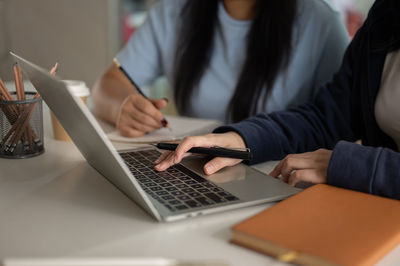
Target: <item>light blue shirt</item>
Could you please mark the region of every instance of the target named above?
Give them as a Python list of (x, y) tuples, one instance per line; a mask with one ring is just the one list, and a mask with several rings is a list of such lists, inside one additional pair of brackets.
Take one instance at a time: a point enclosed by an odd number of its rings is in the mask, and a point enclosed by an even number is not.
[[(259, 112), (270, 112), (282, 110), (305, 102), (313, 98), (320, 86), (329, 81), (334, 73), (339, 67), (349, 40), (347, 32), (340, 19), (340, 14), (327, 2), (323, 0), (298, 0), (298, 9), (293, 34), (293, 46), (292, 57), (287, 69), (281, 72), (277, 78), (265, 105), (260, 104)], [(210, 64), (202, 77), (198, 87), (193, 90), (188, 112), (182, 115), (205, 118), (210, 118), (225, 121), (227, 108), (234, 91), (246, 57), (246, 36), (251, 26), (251, 21), (241, 21), (233, 19), (226, 11), (221, 1), (219, 6), (218, 17), (219, 26), (214, 39), (214, 48)], [(151, 9), (145, 23), (134, 33), (129, 41), (116, 57), (132, 78), (141, 86), (151, 84), (156, 78), (165, 75), (170, 84), (173, 84), (173, 73), (175, 49), (181, 20), (180, 13), (186, 0), (162, 0)]]

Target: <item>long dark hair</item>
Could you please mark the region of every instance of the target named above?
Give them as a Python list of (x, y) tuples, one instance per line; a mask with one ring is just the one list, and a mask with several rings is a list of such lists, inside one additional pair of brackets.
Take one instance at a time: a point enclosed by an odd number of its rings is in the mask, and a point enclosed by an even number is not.
[[(270, 93), (279, 72), (286, 68), (289, 63), (292, 47), (292, 30), (296, 15), (297, 5), (297, 0), (258, 0), (254, 8), (254, 16), (251, 28), (247, 37), (247, 55), (234, 93), (230, 101), (227, 113), (228, 119), (237, 122), (257, 112), (260, 96), (265, 102)], [(182, 22), (177, 45), (174, 69), (174, 80), (175, 98), (179, 112), (185, 112), (188, 108), (188, 102), (193, 90), (198, 84), (211, 59), (213, 40), (218, 18), (218, 5), (220, 0), (187, 0), (182, 12)]]

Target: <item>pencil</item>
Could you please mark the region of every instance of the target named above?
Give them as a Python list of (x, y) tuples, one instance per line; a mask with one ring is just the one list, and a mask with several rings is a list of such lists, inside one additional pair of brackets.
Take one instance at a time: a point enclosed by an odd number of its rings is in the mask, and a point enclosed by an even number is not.
[[(7, 119), (9, 120), (10, 124), (14, 124), (18, 116), (18, 112), (15, 105), (9, 105), (9, 106), (5, 106)], [(8, 101), (13, 101), (13, 98), (9, 92), (1, 78), (0, 79), (0, 95), (2, 95), (3, 100)]]
[[(3, 138), (1, 142), (1, 146), (3, 146), (7, 141), (12, 134), (13, 132), (15, 135), (15, 130), (16, 130), (20, 123), (21, 119), (19, 119), (13, 124), (12, 125), (10, 129), (7, 133)], [(20, 117), (22, 118), (22, 114)]]
[(54, 76), (55, 76), (57, 72), (59, 63), (58, 64), (58, 60), (52, 68), (51, 67), (50, 74)]
[[(20, 117), (14, 125), (16, 125), (16, 127), (14, 131), (15, 132), (11, 140), (11, 146), (6, 149), (6, 151), (8, 151), (13, 152), (25, 131), (25, 128), (29, 126), (29, 122), (33, 114), (37, 104), (37, 102), (36, 102), (32, 104), (27, 108), (26, 107), (23, 113), (22, 113)], [(32, 99), (35, 99), (41, 96), (39, 96), (35, 95), (36, 96)]]
[[(24, 100), (26, 99), (25, 95), (25, 91), (23, 82), (22, 73), (20, 66), (16, 63), (15, 63), (13, 68), (14, 72), (14, 76), (16, 88), (17, 96), (18, 100)], [(23, 137), (21, 140), (24, 146), (24, 151), (28, 150), (31, 145), (32, 147), (32, 140), (29, 136), (28, 132), (29, 128), (27, 128), (23, 133)], [(19, 110), (21, 114), (27, 106), (23, 104), (19, 106)]]
[(4, 83), (0, 77), (0, 89), (6, 98), (7, 100), (12, 101), (13, 99), (13, 98), (7, 89)]
[[(30, 105), (29, 111), (25, 114), (24, 119), (21, 119), (21, 123), (23, 123), (23, 126), (19, 128), (21, 129), (16, 129), (17, 132), (15, 134), (19, 133), (20, 136), (16, 138), (17, 139), (10, 141), (15, 145), (16, 145), (15, 141), (18, 142), (21, 136), (21, 133), (19, 131), (23, 130), (24, 131), (24, 135), (30, 141), (27, 143), (30, 149), (32, 149), (32, 138), (36, 138), (33, 141), (39, 146), (41, 145), (40, 140), (36, 135), (33, 130), (29, 130), (30, 126), (29, 125), (29, 121), (32, 116), (34, 111), (37, 104), (38, 103), (35, 103)], [(57, 72), (59, 64), (58, 60), (52, 68), (51, 67), (50, 73), (51, 75), (55, 76)], [(33, 99), (36, 99), (40, 97), (40, 95), (38, 92), (34, 95)], [(22, 75), (20, 80), (21, 81), (22, 79)], [(33, 137), (32, 135), (33, 132)]]
[(16, 91), (18, 100), (24, 100), (25, 98), (24, 87), (22, 79), (21, 69), (17, 63), (15, 63), (13, 67), (14, 72), (14, 76)]
[[(7, 120), (9, 121), (10, 125), (14, 125), (17, 119), (17, 115), (14, 111), (12, 107), (14, 107), (11, 105), (3, 105), (1, 106), (3, 111), (6, 116)], [(6, 87), (5, 86), (5, 85), (1, 79), (0, 80), (0, 99), (4, 101), (10, 101), (11, 94), (10, 96)], [(0, 142), (0, 146), (3, 146), (3, 140), (8, 138), (8, 136), (7, 136)], [(10, 134), (13, 131), (9, 131)], [(5, 134), (8, 135), (8, 134), (9, 133)]]
[[(0, 146), (3, 146), (14, 131), (15, 129), (18, 125), (18, 120), (22, 118), (20, 115), (20, 113), (15, 105), (9, 105), (6, 111), (5, 110), (5, 114), (7, 118), (10, 123), (11, 127), (7, 134), (4, 136), (0, 144)], [(9, 92), (1, 78), (0, 79), (0, 94), (4, 100), (9, 101), (13, 101), (14, 99), (12, 96)], [(25, 138), (28, 140), (34, 138), (34, 142), (38, 145), (42, 145), (40, 141), (32, 128), (28, 125), (27, 130), (28, 130), (27, 135)], [(19, 76), (18, 71), (15, 67), (15, 77), (17, 78), (16, 93), (18, 92), (21, 95), (18, 97), (22, 97), (20, 89), (21, 87), (19, 83), (21, 79)], [(29, 143), (30, 147), (33, 144)], [(22, 78), (22, 73), (21, 76)]]
[[(141, 89), (130, 76), (125, 70), (116, 58), (114, 58), (113, 61), (114, 63), (120, 70), (128, 79), (132, 85), (136, 88), (137, 92), (142, 95), (145, 99), (149, 99), (148, 98), (143, 92)], [(161, 120), (162, 126), (170, 129), (171, 131), (171, 129), (167, 120), (164, 118), (165, 119)]]

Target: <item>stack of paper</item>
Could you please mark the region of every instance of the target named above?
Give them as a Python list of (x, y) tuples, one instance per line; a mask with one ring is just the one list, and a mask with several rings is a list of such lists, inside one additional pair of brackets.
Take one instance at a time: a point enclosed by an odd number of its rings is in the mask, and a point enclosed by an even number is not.
[(166, 141), (170, 141), (179, 140), (187, 136), (199, 135), (209, 133), (214, 129), (222, 124), (222, 122), (216, 120), (204, 119), (192, 118), (176, 116), (166, 116), (166, 120), (167, 119), (171, 128), (171, 130), (167, 128), (162, 128), (146, 135), (141, 137), (135, 138), (130, 138), (122, 136), (117, 130), (113, 131), (108, 134), (109, 139), (113, 141), (131, 143), (152, 143)]

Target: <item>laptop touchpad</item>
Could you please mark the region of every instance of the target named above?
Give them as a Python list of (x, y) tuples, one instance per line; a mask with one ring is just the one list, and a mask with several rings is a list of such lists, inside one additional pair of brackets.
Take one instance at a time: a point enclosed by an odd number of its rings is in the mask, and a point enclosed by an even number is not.
[(212, 175), (208, 176), (205, 174), (203, 168), (204, 164), (208, 162), (210, 158), (201, 157), (197, 156), (191, 156), (186, 158), (185, 158), (182, 164), (199, 175), (209, 180), (214, 183), (219, 184), (235, 181), (244, 180), (246, 177), (246, 166), (242, 164), (237, 165), (232, 167), (227, 167), (223, 169)]

